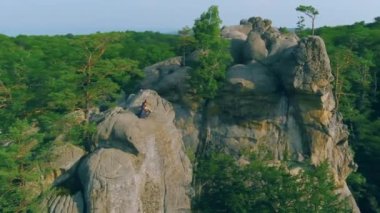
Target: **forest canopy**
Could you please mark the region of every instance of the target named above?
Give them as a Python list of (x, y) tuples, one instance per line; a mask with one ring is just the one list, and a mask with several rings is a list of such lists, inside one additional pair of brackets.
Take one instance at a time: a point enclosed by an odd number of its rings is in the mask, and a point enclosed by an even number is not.
[[(178, 35), (166, 35), (154, 32), (126, 32), (99, 33), (88, 35), (38, 36), (28, 36), (22, 35), (15, 37), (0, 36), (0, 159), (0, 185), (0, 212), (23, 212), (30, 208), (36, 193), (31, 187), (31, 183), (37, 184), (43, 181), (39, 178), (49, 172), (40, 166), (51, 157), (49, 153), (56, 137), (60, 134), (65, 133), (67, 142), (89, 148), (87, 143), (91, 134), (94, 130), (94, 125), (90, 123), (77, 123), (83, 112), (86, 121), (88, 121), (89, 112), (97, 108), (104, 110), (115, 105), (117, 101), (136, 89), (137, 82), (144, 77), (142, 68), (160, 61), (177, 55), (177, 45)], [(44, 188), (35, 187), (42, 192)]]

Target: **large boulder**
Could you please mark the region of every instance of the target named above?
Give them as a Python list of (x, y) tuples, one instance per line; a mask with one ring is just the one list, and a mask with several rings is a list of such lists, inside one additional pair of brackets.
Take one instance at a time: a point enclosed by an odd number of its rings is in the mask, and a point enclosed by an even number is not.
[[(84, 190), (85, 201), (88, 212), (123, 212), (127, 210), (131, 212), (186, 212), (190, 210), (190, 199), (189, 195), (192, 169), (190, 162), (184, 152), (184, 147), (181, 135), (173, 123), (175, 114), (172, 105), (152, 90), (145, 90), (130, 98), (127, 103), (127, 109), (123, 110), (119, 109), (105, 116), (104, 120), (98, 125), (97, 150), (89, 155), (80, 165), (80, 177)], [(141, 104), (146, 99), (152, 112), (147, 118), (140, 118), (136, 115)]]
[(300, 41), (299, 45), (295, 51), (295, 53), (297, 64), (294, 70), (294, 77), (293, 84), (294, 88), (302, 92), (315, 93), (325, 94), (331, 91), (331, 83), (334, 79), (334, 78), (331, 72), (330, 63), (325, 46), (323, 40), (319, 37), (315, 36), (311, 36), (304, 39)]
[(264, 19), (264, 20), (259, 17), (251, 17), (246, 21), (242, 21), (240, 25), (225, 27), (222, 30), (222, 36), (231, 40), (231, 54), (236, 64), (237, 63), (248, 63), (253, 60), (268, 64), (278, 60), (282, 57), (284, 57), (284, 52), (292, 52), (288, 50), (297, 45), (299, 38), (293, 33), (287, 33), (285, 34), (281, 33), (275, 28), (271, 26), (271, 21)]
[[(191, 71), (191, 67), (181, 65), (182, 61), (180, 57), (175, 57), (155, 64), (144, 69), (146, 78), (141, 82), (141, 88), (155, 90), (163, 97), (173, 103), (175, 114), (175, 118), (174, 122), (177, 128), (180, 132), (185, 146), (188, 152), (194, 153), (199, 143), (199, 131), (201, 123), (201, 115), (191, 108), (197, 108), (191, 105), (195, 105), (189, 92), (189, 84), (188, 86), (189, 72)], [(191, 64), (199, 60), (200, 51), (195, 51), (186, 58), (186, 64)], [(110, 119), (112, 116), (108, 116)]]
[(247, 39), (244, 51), (244, 57), (245, 61), (252, 61), (250, 60), (263, 61), (268, 55), (268, 50), (266, 46), (266, 42), (262, 38), (260, 33), (253, 31), (251, 31)]
[(224, 38), (233, 39), (246, 40), (247, 38), (247, 36), (252, 29), (252, 25), (250, 24), (240, 24), (242, 25), (224, 26), (223, 28), (221, 32), (221, 33)]
[(234, 58), (235, 63), (242, 63), (243, 61), (243, 54), (242, 50), (247, 39), (249, 33), (252, 29), (252, 25), (250, 24), (240, 24), (242, 25), (227, 26), (223, 27), (222, 31), (221, 33), (223, 37), (229, 39), (230, 41), (230, 50), (233, 60)]
[(278, 90), (278, 86), (275, 77), (271, 71), (260, 63), (254, 61), (247, 65), (240, 64), (232, 66), (227, 72), (226, 79), (227, 77), (227, 82), (235, 87), (240, 87), (242, 91), (249, 91), (253, 92), (257, 94), (272, 93)]
[(182, 61), (181, 57), (174, 57), (145, 68), (144, 71), (146, 78), (142, 81), (141, 86), (142, 89), (151, 89), (156, 91), (168, 98), (172, 101), (178, 101), (186, 90), (186, 81), (188, 78), (188, 73), (191, 67), (182, 66)]

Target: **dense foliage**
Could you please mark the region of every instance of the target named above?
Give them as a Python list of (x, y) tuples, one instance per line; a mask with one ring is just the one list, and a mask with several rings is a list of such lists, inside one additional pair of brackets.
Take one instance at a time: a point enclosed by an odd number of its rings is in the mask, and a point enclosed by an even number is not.
[(25, 211), (30, 205), (33, 198), (44, 190), (41, 183), (45, 171), (42, 165), (48, 158), (49, 149), (59, 134), (66, 133), (66, 139), (72, 143), (83, 146), (90, 135), (94, 130), (94, 126), (87, 122), (90, 111), (97, 107), (103, 110), (115, 104), (122, 94), (127, 94), (134, 90), (138, 81), (143, 77), (142, 68), (172, 56), (178, 55), (175, 49), (179, 37), (175, 35), (166, 35), (150, 32), (139, 33), (133, 32), (115, 32), (113, 33), (99, 33), (90, 35), (76, 36), (70, 34), (63, 36), (26, 36), (8, 37), (0, 34), (0, 159), (0, 212), (16, 212)]
[(380, 166), (380, 144), (380, 93), (378, 87), (378, 83), (380, 79), (380, 21), (376, 20), (374, 23), (366, 24), (362, 21), (349, 26), (329, 27), (324, 27), (317, 30), (316, 34), (322, 37), (326, 44), (332, 67), (332, 71), (335, 77), (334, 86), (337, 99), (337, 109), (343, 114), (344, 122), (348, 125), (350, 132), (350, 141), (355, 153), (355, 161), (359, 164), (358, 174), (352, 175), (349, 179), (349, 184), (352, 189), (362, 211), (365, 212), (376, 212), (380, 211)]
[(195, 21), (193, 28), (194, 36), (198, 54), (199, 60), (194, 66), (194, 70), (190, 74), (190, 83), (196, 95), (201, 98), (208, 99), (215, 97), (217, 92), (221, 85), (225, 77), (225, 74), (227, 67), (231, 61), (231, 57), (228, 50), (228, 42), (221, 37), (221, 24), (222, 22), (219, 16), (218, 6), (211, 6), (206, 12), (202, 14), (200, 18)]
[(196, 185), (199, 189), (197, 196), (194, 203), (194, 210), (201, 210), (201, 212), (239, 212), (237, 213), (250, 212), (351, 212), (351, 211), (345, 200), (339, 199), (337, 194), (334, 192), (335, 186), (332, 177), (329, 173), (328, 163), (324, 163), (316, 168), (307, 168), (303, 171), (299, 170), (298, 174), (291, 175), (287, 167), (282, 165), (266, 163), (251, 153), (248, 163), (238, 165), (234, 159), (229, 155), (218, 153), (214, 153), (207, 157), (201, 159), (195, 173), (196, 181)]
[(187, 26), (185, 26), (180, 30), (178, 31), (179, 37), (178, 48), (182, 54), (182, 65), (185, 66), (186, 66), (187, 56), (191, 54), (195, 49), (196, 40), (195, 39), (193, 35), (193, 32), (191, 28)]

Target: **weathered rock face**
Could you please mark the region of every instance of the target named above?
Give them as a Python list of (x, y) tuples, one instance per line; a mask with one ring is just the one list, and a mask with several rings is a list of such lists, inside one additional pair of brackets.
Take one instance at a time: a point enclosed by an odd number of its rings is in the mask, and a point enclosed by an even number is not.
[(48, 204), (49, 208), (48, 207), (47, 212), (54, 213), (80, 213), (84, 212), (83, 197), (81, 192), (78, 192), (74, 195), (62, 195), (54, 196), (49, 200)]
[(52, 179), (54, 179), (54, 183), (53, 184), (57, 186), (65, 182), (71, 177), (73, 176), (76, 171), (76, 169), (81, 158), (85, 155), (85, 151), (82, 149), (71, 144), (64, 144), (53, 148), (52, 152), (52, 156), (53, 160), (50, 164), (50, 168), (54, 169), (53, 170), (53, 175)]
[(317, 165), (326, 160), (330, 162), (336, 182), (342, 189), (346, 186), (345, 180), (355, 167), (352, 154), (348, 145), (348, 132), (340, 116), (335, 110), (335, 101), (332, 90), (333, 77), (331, 73), (330, 63), (323, 40), (318, 37), (308, 37), (299, 41), (295, 34), (283, 35), (259, 18), (249, 19), (253, 29), (248, 35), (244, 49), (244, 64), (235, 65), (227, 72), (227, 85), (220, 97), (208, 107), (207, 127), (209, 132), (206, 141), (212, 141), (212, 146), (225, 149), (231, 153), (238, 153), (243, 149), (255, 149), (260, 151), (263, 147), (270, 152), (275, 160), (289, 160), (301, 162), (308, 158), (312, 164)]
[(146, 77), (141, 84), (141, 88), (143, 89), (147, 88), (152, 89), (156, 91), (159, 91), (160, 95), (163, 95), (168, 98), (169, 101), (177, 101), (182, 98), (182, 94), (185, 92), (186, 88), (184, 83), (187, 79), (187, 73), (190, 68), (181, 66), (182, 62), (181, 57), (175, 57), (153, 65), (145, 68), (144, 70)]
[(242, 21), (241, 25), (224, 27), (222, 31), (223, 36), (231, 40), (231, 54), (236, 63), (244, 63), (253, 60), (263, 63), (271, 63), (279, 57), (285, 57), (284, 51), (289, 52), (291, 51), (290, 47), (297, 45), (299, 38), (294, 34), (282, 34), (275, 28), (271, 27), (271, 21), (266, 19), (264, 20), (258, 17), (254, 17), (246, 21)]
[[(52, 185), (56, 187), (66, 186), (70, 185), (70, 187), (73, 191), (73, 193), (68, 193), (64, 195), (53, 190), (47, 198), (42, 204), (41, 208), (41, 212), (62, 213), (80, 213), (84, 211), (83, 198), (82, 194), (79, 190), (80, 186), (77, 185), (76, 174), (78, 165), (81, 159), (85, 154), (84, 150), (78, 147), (71, 144), (55, 141), (56, 145), (51, 151), (51, 157), (44, 167), (48, 167), (51, 169), (51, 173), (45, 176), (42, 184), (44, 191), (50, 188)], [(59, 138), (63, 138), (60, 134)]]
[[(98, 122), (97, 133), (93, 140), (94, 150), (81, 158), (85, 154), (80, 149), (70, 145), (63, 146), (56, 152), (57, 159), (54, 165), (62, 171), (55, 181), (55, 185), (69, 188), (71, 192), (66, 194), (53, 193), (44, 205), (48, 212), (66, 212), (70, 213), (81, 212), (153, 212), (190, 212), (190, 199), (192, 172), (192, 166), (184, 150), (181, 132), (177, 130), (173, 122), (175, 115), (172, 105), (152, 90), (145, 90), (127, 99), (125, 108), (117, 107), (110, 111), (92, 117)], [(148, 107), (151, 111), (150, 116), (140, 119), (137, 115), (144, 100), (148, 101)]]
[[(283, 34), (271, 26), (271, 21), (255, 17), (242, 22), (238, 26), (225, 27), (222, 32), (225, 37), (231, 39), (231, 50), (235, 63), (227, 72), (225, 85), (215, 99), (193, 107), (191, 94), (188, 90), (187, 80), (190, 67), (184, 67), (180, 57), (169, 59), (146, 68), (146, 77), (140, 87), (144, 89), (153, 89), (157, 91), (145, 90), (128, 98), (124, 106), (94, 117), (98, 122), (98, 131), (94, 141), (95, 150), (82, 159), (74, 173), (68, 173), (70, 177), (79, 176), (83, 196), (57, 196), (52, 199), (49, 205), (56, 213), (63, 205), (78, 206), (88, 212), (190, 212), (190, 199), (191, 165), (183, 150), (200, 154), (214, 150), (222, 150), (239, 158), (244, 150), (255, 150), (269, 153), (275, 161), (294, 161), (298, 165), (319, 164), (324, 161), (328, 161), (342, 196), (352, 196), (345, 181), (356, 165), (348, 145), (348, 132), (339, 113), (335, 111), (335, 102), (331, 84), (333, 80), (329, 60), (324, 43), (319, 37), (311, 36), (301, 40), (294, 34)], [(140, 105), (146, 99), (152, 112), (147, 118), (142, 119), (137, 117)], [(197, 60), (196, 53), (186, 60)], [(351, 197), (354, 211), (358, 211), (355, 202)], [(173, 103), (173, 105), (159, 96), (158, 93)]]
[[(181, 134), (174, 125), (173, 121), (175, 114), (171, 104), (158, 96), (154, 91), (146, 90), (128, 100), (126, 110), (119, 108), (105, 115), (104, 119), (98, 126), (97, 149), (82, 161), (79, 170), (80, 179), (84, 189), (85, 202), (88, 212), (186, 212), (190, 210), (190, 199), (188, 195), (191, 181), (191, 164), (184, 152)], [(143, 100), (148, 101), (151, 114), (146, 118), (138, 118), (136, 115)]]
[[(300, 40), (294, 33), (283, 34), (271, 26), (271, 22), (260, 18), (251, 18), (247, 21), (242, 21), (241, 25), (223, 28), (222, 34), (231, 40), (231, 53), (236, 63), (227, 72), (227, 83), (217, 98), (209, 103), (202, 109), (197, 111), (183, 105), (187, 100), (176, 99), (176, 125), (182, 132), (186, 146), (190, 148), (196, 147), (199, 153), (214, 150), (223, 150), (238, 157), (242, 150), (255, 150), (268, 152), (278, 161), (286, 160), (295, 161), (299, 164), (310, 162), (315, 165), (327, 160), (330, 164), (337, 184), (346, 196), (350, 194), (346, 186), (346, 178), (356, 167), (348, 143), (348, 132), (338, 112), (335, 111), (335, 101), (332, 90), (333, 77), (331, 73), (330, 63), (323, 40), (315, 35)], [(145, 88), (154, 88), (146, 83)], [(180, 83), (185, 86), (185, 79)], [(168, 75), (160, 77), (165, 79)], [(355, 212), (355, 203), (353, 202)]]

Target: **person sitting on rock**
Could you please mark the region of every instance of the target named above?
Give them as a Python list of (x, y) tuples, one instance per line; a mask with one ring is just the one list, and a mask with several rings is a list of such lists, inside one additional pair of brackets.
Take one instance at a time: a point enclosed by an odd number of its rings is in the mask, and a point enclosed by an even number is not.
[(143, 118), (147, 117), (150, 113), (152, 111), (148, 108), (148, 104), (146, 99), (145, 99), (140, 108), (140, 110), (138, 116), (139, 118)]

